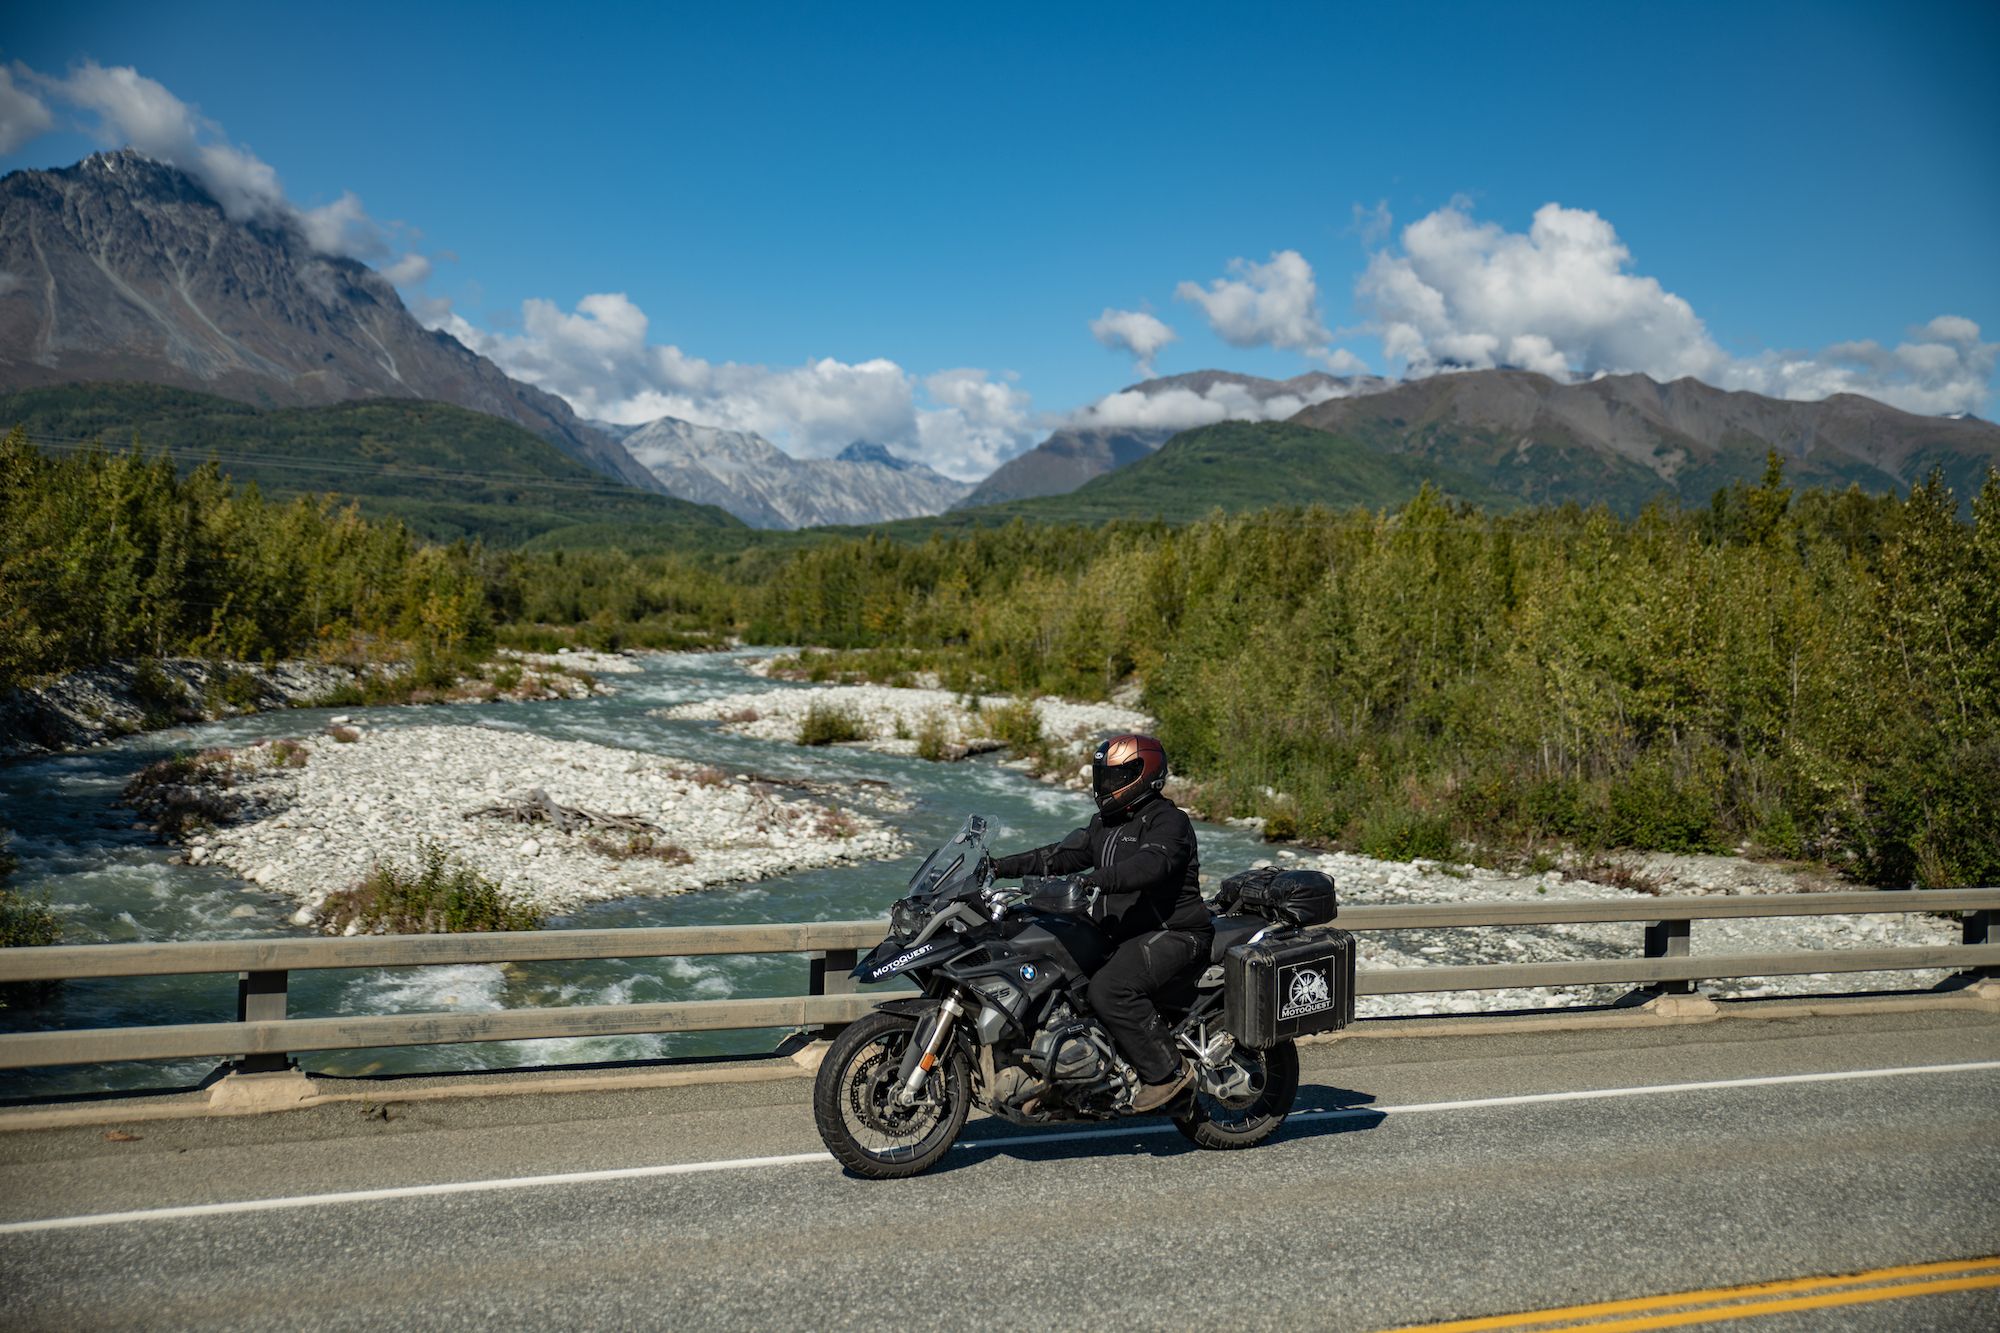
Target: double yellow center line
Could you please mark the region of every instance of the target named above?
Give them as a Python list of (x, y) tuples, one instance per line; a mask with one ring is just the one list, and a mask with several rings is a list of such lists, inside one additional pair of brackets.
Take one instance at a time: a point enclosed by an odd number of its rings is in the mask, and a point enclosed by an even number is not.
[(1396, 1333), (1483, 1333), (1487, 1330), (1540, 1330), (1560, 1327), (1564, 1333), (1615, 1333), (1680, 1327), (1761, 1316), (2000, 1286), (2000, 1255), (1980, 1258), (1891, 1267), (1840, 1276), (1792, 1279), (1413, 1326)]

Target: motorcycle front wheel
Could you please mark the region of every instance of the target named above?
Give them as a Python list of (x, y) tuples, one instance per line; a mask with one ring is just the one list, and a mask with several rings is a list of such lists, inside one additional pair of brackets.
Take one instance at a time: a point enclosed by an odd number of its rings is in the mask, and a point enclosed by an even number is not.
[(1227, 1150), (1246, 1148), (1266, 1140), (1284, 1122), (1296, 1098), (1301, 1073), (1296, 1045), (1288, 1040), (1266, 1050), (1239, 1049), (1235, 1054), (1251, 1071), (1252, 1092), (1246, 1098), (1230, 1103), (1197, 1090), (1188, 1110), (1173, 1117), (1180, 1134), (1204, 1149)]
[(819, 1068), (814, 1087), (814, 1116), (820, 1135), (835, 1159), (855, 1174), (874, 1179), (904, 1178), (927, 1171), (947, 1152), (964, 1125), (970, 1108), (969, 1076), (963, 1061), (948, 1052), (929, 1073), (915, 1104), (905, 1108), (897, 1097), (899, 1068), (917, 1027), (910, 1018), (876, 1012), (846, 1027), (833, 1042)]

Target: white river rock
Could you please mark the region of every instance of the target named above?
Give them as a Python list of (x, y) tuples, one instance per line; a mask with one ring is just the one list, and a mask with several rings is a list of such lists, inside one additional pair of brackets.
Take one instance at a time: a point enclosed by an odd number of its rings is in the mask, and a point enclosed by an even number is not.
[[(634, 895), (660, 895), (900, 855), (908, 846), (890, 826), (860, 810), (829, 805), (672, 758), (479, 726), (440, 725), (379, 730), (349, 744), (314, 737), (302, 768), (270, 767), (262, 745), (239, 753), (234, 791), (250, 797), (248, 817), (208, 833), (205, 860), (227, 866), (302, 905), (294, 920), (307, 925), (326, 895), (351, 884), (372, 864), (412, 867), (427, 842), (499, 882), (508, 899), (552, 912)], [(637, 817), (660, 827), (657, 842), (682, 848), (692, 859), (682, 865), (648, 857), (616, 858), (589, 848), (586, 835), (465, 813), (538, 787), (562, 805)]]

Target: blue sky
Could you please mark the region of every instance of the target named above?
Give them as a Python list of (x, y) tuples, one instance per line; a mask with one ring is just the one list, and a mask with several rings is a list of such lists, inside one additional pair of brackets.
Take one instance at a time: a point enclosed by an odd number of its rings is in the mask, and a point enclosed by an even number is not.
[(634, 419), (657, 409), (760, 429), (799, 452), (825, 452), (863, 432), (971, 474), (1139, 375), (1133, 356), (1092, 336), (1106, 309), (1150, 313), (1176, 335), (1152, 360), (1160, 374), (1216, 366), (1281, 377), (1319, 368), (1424, 373), (1454, 363), (1676, 372), (1797, 397), (1860, 388), (1917, 410), (1992, 409), (1993, 340), (2000, 340), (2000, 8), (1988, 4), (1338, 7), (843, 7), (207, 5), (38, 6), (0, 29), (0, 59), (51, 114), (48, 129), (0, 158), (2, 168), (66, 164), (125, 131), (103, 107), (61, 85), (84, 62), (137, 71), (203, 116), (200, 141), (234, 145), (274, 168), (291, 205), (313, 210), (352, 192), (388, 235), (382, 265), (410, 247), (431, 260), (430, 277), (404, 286), (412, 307), (594, 412)]

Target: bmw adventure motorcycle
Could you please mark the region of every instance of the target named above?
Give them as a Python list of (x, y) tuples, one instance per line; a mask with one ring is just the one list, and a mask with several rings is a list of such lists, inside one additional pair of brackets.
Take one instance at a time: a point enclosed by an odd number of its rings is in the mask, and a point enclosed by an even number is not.
[[(1141, 1082), (1085, 1001), (1086, 980), (1110, 950), (1092, 918), (1097, 891), (1075, 876), (1025, 879), (1019, 889), (995, 886), (985, 820), (976, 815), (920, 866), (892, 910), (890, 934), (852, 972), (863, 983), (913, 980), (920, 993), (894, 998), (838, 1033), (818, 1070), (813, 1101), (817, 1128), (834, 1157), (857, 1175), (874, 1178), (908, 1177), (929, 1169), (950, 1149), (974, 1106), (1020, 1125), (1126, 1117)], [(1315, 872), (1263, 871), (1225, 882), (1210, 966), (1177, 993), (1159, 997), (1175, 1046), (1197, 1069), (1194, 1087), (1167, 1110), (1179, 1132), (1204, 1149), (1238, 1149), (1258, 1144), (1277, 1130), (1293, 1107), (1299, 1080), (1298, 1035), (1343, 1026), (1353, 1015), (1353, 939), (1345, 931), (1309, 929), (1334, 918), (1333, 881)]]

